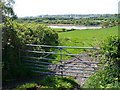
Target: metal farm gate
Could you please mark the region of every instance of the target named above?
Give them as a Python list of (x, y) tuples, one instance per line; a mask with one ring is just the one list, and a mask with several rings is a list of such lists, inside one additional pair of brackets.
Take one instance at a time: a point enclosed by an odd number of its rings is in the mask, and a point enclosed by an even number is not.
[[(99, 54), (98, 52), (99, 48), (90, 47), (86, 47), (66, 46), (56, 46), (40, 45), (26, 44), (26, 48), (25, 49), (21, 51), (20, 55), (22, 60), (30, 70), (38, 74), (58, 75), (63, 76), (72, 76), (76, 78), (78, 77), (85, 78), (89, 77), (97, 68), (97, 64), (99, 63)], [(79, 54), (75, 54), (71, 53), (73, 51), (69, 51), (73, 49), (81, 51), (80, 52)], [(66, 58), (67, 56), (67, 60), (65, 60)]]

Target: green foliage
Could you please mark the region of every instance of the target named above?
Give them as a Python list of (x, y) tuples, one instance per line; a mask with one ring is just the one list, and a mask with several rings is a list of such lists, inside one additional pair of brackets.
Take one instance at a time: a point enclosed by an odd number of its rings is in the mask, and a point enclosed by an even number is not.
[(38, 85), (35, 83), (27, 83), (25, 84), (24, 84), (20, 86), (19, 86), (15, 89), (20, 90), (24, 90), (28, 88), (33, 88)]
[[(23, 23), (23, 22), (27, 22), (31, 23), (29, 22), (34, 22), (46, 24), (59, 24), (57, 25), (61, 24), (59, 25), (63, 24), (72, 25), (70, 24), (75, 25), (79, 25), (94, 26), (98, 26), (100, 25), (107, 26), (105, 25), (110, 26), (117, 26), (117, 21), (118, 23), (117, 19), (118, 19), (117, 15), (113, 14), (106, 14), (102, 15), (92, 15), (93, 16), (91, 19), (91, 15), (51, 15), (53, 16), (49, 15), (51, 16), (47, 15), (49, 16), (44, 15), (46, 16), (33, 17), (35, 18), (31, 17), (24, 18), (20, 18), (16, 21)], [(109, 22), (106, 24), (104, 23), (103, 25), (103, 22)]]
[(103, 44), (102, 43), (100, 54), (101, 52), (101, 65), (102, 69), (98, 71), (87, 79), (83, 87), (88, 88), (120, 88), (120, 77), (119, 79), (120, 75), (120, 57), (119, 50), (118, 48), (120, 44), (120, 40), (119, 40), (118, 36), (114, 36), (114, 37), (107, 38), (109, 39)]
[(2, 8), (2, 20), (4, 23), (6, 18), (17, 19), (17, 17), (14, 12), (13, 9), (13, 4), (15, 3), (14, 0), (1, 0), (0, 3), (0, 8)]
[(40, 86), (39, 90), (40, 89), (44, 89), (59, 90), (68, 90), (75, 87), (79, 87), (78, 83), (73, 79), (69, 77), (65, 77), (53, 76), (48, 76), (50, 77), (45, 77), (45, 78), (39, 81), (36, 82), (38, 83), (31, 83), (23, 84), (23, 85), (16, 88), (20, 89), (31, 88), (36, 86)]
[(3, 74), (2, 72), (3, 76), (3, 81), (7, 80), (8, 79), (14, 79), (20, 77), (18, 78), (22, 78), (26, 72), (29, 72), (29, 69), (28, 71), (22, 63), (21, 63), (19, 55), (19, 51), (20, 41), (17, 35), (17, 33), (14, 27), (13, 22), (9, 19), (7, 17), (5, 23), (4, 21), (3, 32), (4, 32), (3, 35), (3, 45), (2, 43), (3, 47), (2, 56), (3, 56), (2, 60), (3, 68)]
[[(20, 60), (19, 57), (19, 47), (20, 41), (17, 35), (17, 33), (14, 27), (14, 22), (13, 24), (12, 17), (14, 17), (15, 16), (13, 11), (12, 7), (14, 3), (14, 0), (2, 0), (0, 4), (0, 8), (2, 8), (2, 22), (3, 20), (2, 28), (3, 36), (2, 34), (3, 38), (2, 47), (3, 48), (2, 53), (2, 75), (3, 73), (2, 77), (3, 79), (1, 80), (5, 81), (9, 79), (14, 79), (19, 77), (19, 79), (24, 76), (24, 74), (26, 70), (27, 69), (23, 66), (25, 65), (22, 65)], [(29, 73), (29, 70), (28, 71)]]
[(61, 30), (64, 32), (67, 30), (64, 28)]
[(119, 50), (120, 41), (118, 37), (119, 36), (113, 36), (115, 37), (108, 38), (108, 41), (107, 39), (106, 44), (105, 42), (101, 48), (101, 52), (104, 56), (101, 61), (103, 63), (107, 64), (108, 68), (109, 67), (112, 65), (113, 67), (113, 65), (117, 67), (120, 67), (119, 64), (120, 66), (120, 57), (119, 53), (120, 55)]
[(109, 22), (103, 21), (101, 24), (102, 28), (106, 28), (109, 27)]
[[(27, 77), (31, 76), (33, 74), (29, 74), (31, 73), (30, 70), (27, 69), (23, 63), (21, 63), (21, 61), (19, 53), (20, 52), (19, 49), (25, 49), (24, 45), (27, 44), (39, 44), (54, 45), (58, 45), (58, 37), (57, 33), (50, 28), (46, 27), (45, 25), (27, 24), (19, 24), (14, 22), (9, 19), (6, 19), (5, 23), (4, 21), (3, 32), (4, 32), (3, 37), (3, 42), (4, 40), (3, 45), (3, 77), (4, 79), (2, 80), (13, 79), (18, 79)], [(22, 54), (24, 54), (23, 52)], [(28, 74), (29, 76), (27, 76)], [(19, 78), (18, 77), (19, 75)]]
[(83, 88), (120, 88), (120, 83), (118, 82), (118, 78), (115, 77), (116, 71), (113, 69), (108, 69), (110, 70), (107, 69), (105, 70), (100, 70), (96, 72), (94, 73), (96, 74), (91, 75), (85, 82), (83, 86)]
[(50, 28), (49, 28), (46, 26), (41, 24), (31, 23), (30, 24), (26, 23), (27, 24), (16, 24), (15, 26), (17, 33), (18, 36), (21, 42), (21, 46), (23, 44), (36, 44), (51, 45), (58, 45), (58, 34)]

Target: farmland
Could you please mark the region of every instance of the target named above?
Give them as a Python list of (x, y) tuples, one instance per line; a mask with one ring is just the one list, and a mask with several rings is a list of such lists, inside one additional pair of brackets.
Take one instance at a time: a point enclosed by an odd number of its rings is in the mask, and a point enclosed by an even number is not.
[(71, 46), (87, 46), (85, 47), (90, 46), (100, 46), (98, 45), (102, 43), (100, 42), (102, 42), (110, 36), (114, 36), (118, 34), (118, 28), (116, 25), (115, 27), (105, 28), (97, 29), (91, 30), (93, 29), (81, 30), (77, 30), (65, 32), (60, 32), (59, 35), (59, 40), (61, 41), (60, 45)]
[[(59, 46), (71, 46), (86, 47), (100, 47), (102, 43), (104, 43), (107, 38), (109, 38), (111, 36), (117, 36), (118, 34), (118, 27), (116, 26), (114, 27), (105, 28), (97, 29), (92, 29), (80, 30), (76, 30), (70, 31), (69, 29), (65, 29), (68, 31), (63, 32), (61, 27), (61, 30), (60, 28), (56, 29), (58, 28), (52, 28), (57, 32), (58, 32), (59, 40)], [(81, 52), (81, 50), (84, 50), (82, 49), (70, 49), (66, 50), (73, 54), (77, 54)], [(65, 56), (65, 58), (63, 55), (63, 59), (65, 60), (69, 58)], [(56, 58), (59, 59), (59, 56)], [(57, 31), (61, 31), (62, 32), (59, 32)]]
[[(1, 78), (0, 89), (7, 90), (40, 90), (46, 89), (55, 90), (67, 90), (72, 89), (79, 90), (82, 88), (116, 88), (120, 89), (120, 52), (119, 54), (120, 39), (118, 36), (118, 24), (120, 23), (118, 19), (119, 14), (115, 14), (115, 12), (112, 14), (107, 14), (108, 12), (105, 11), (106, 14), (94, 14), (96, 12), (90, 12), (86, 11), (87, 9), (86, 5), (81, 4), (86, 7), (81, 9), (90, 14), (82, 14), (81, 10), (75, 9), (75, 11), (79, 11), (80, 14), (76, 14), (70, 11), (68, 15), (67, 12), (61, 13), (59, 12), (62, 11), (67, 10), (66, 7), (69, 9), (70, 8), (66, 5), (70, 5), (70, 7), (81, 6), (80, 4), (75, 5), (73, 2), (71, 6), (68, 1), (69, 4), (65, 4), (65, 7), (63, 7), (65, 2), (62, 1), (61, 4), (57, 2), (56, 4), (54, 2), (46, 4), (42, 4), (41, 0), (39, 4), (35, 5), (33, 2), (31, 5), (25, 2), (22, 3), (22, 8), (19, 7), (18, 10), (22, 11), (20, 15), (25, 14), (24, 9), (28, 15), (23, 15), (23, 17), (19, 17), (18, 13), (13, 11), (16, 9), (14, 8), (15, 0), (2, 0), (0, 4), (2, 8), (0, 28), (2, 28), (1, 37), (0, 37), (2, 41), (0, 46), (2, 46), (0, 55), (2, 60), (1, 61)], [(43, 10), (42, 13), (46, 10), (49, 5), (53, 7), (58, 11), (60, 15), (49, 15), (50, 13), (46, 15), (38, 15), (33, 12)], [(79, 27), (83, 26), (88, 27), (100, 27), (99, 29), (85, 28), (81, 31)], [(63, 26), (67, 26), (70, 28), (61, 27), (63, 28), (50, 28), (50, 25)], [(88, 5), (96, 6), (95, 9), (99, 12), (97, 3), (95, 5), (94, 1)], [(33, 7), (37, 6), (37, 5), (46, 7), (38, 9), (38, 6), (34, 11)], [(60, 5), (61, 11), (56, 7)], [(74, 49), (68, 46), (75, 46)], [(100, 47), (99, 50), (93, 47)], [(102, 12), (104, 11), (104, 9), (99, 11)], [(30, 13), (27, 13), (30, 9)], [(15, 6), (16, 8), (18, 2)], [(50, 7), (48, 9), (50, 12)], [(72, 26), (78, 27), (76, 28)], [(28, 9), (24, 8), (27, 7)]]

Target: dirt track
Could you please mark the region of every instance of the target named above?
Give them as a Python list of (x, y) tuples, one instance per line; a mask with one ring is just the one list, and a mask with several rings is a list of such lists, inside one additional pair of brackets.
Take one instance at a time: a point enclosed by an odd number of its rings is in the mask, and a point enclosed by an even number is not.
[(73, 76), (77, 81), (80, 85), (83, 85), (86, 78), (88, 77), (93, 73), (95, 73), (93, 72), (97, 69), (97, 65), (98, 61), (97, 63), (93, 57), (89, 57), (85, 56), (87, 57), (83, 56), (85, 57), (78, 56), (73, 58), (72, 58), (68, 60), (62, 61), (58, 64), (56, 65), (52, 65), (51, 64), (50, 69), (56, 73), (56, 74), (60, 74), (64, 76)]

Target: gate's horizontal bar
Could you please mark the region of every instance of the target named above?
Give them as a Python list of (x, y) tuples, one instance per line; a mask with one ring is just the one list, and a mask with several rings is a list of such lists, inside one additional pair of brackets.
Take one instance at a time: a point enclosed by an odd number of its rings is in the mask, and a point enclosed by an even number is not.
[(46, 68), (34, 67), (29, 67), (30, 69), (34, 69), (41, 70), (50, 71), (50, 70)]
[(36, 60), (25, 60), (22, 62), (26, 62), (35, 63), (41, 64), (52, 65), (52, 63), (44, 62), (43, 62)]
[(25, 50), (24, 52), (36, 53), (47, 54), (57, 54), (59, 53), (51, 52), (45, 52), (37, 51)]
[(45, 52), (37, 51), (25, 50), (24, 52), (34, 53), (47, 54), (55, 54), (60, 55), (73, 56), (82, 56), (79, 54), (66, 54), (62, 53), (62, 54), (54, 52)]
[(61, 55), (74, 56), (80, 56), (80, 54), (66, 54), (62, 53), (62, 54), (54, 52), (45, 52), (37, 51), (25, 50), (25, 52), (34, 53), (39, 53), (44, 54), (42, 53), (47, 54), (57, 54)]
[(75, 65), (66, 65), (62, 67), (66, 68), (68, 67), (69, 68), (75, 67), (80, 68), (96, 68), (98, 67), (91, 66), (87, 66)]
[[(51, 75), (56, 75), (63, 76), (67, 76), (76, 77), (77, 75), (65, 74), (59, 74), (52, 72), (43, 72), (37, 71), (33, 71), (33, 72), (42, 74)], [(78, 76), (84, 78), (88, 78), (88, 76)]]
[(25, 56), (21, 56), (21, 57), (33, 59), (42, 60), (57, 60), (55, 59), (46, 58), (40, 57), (35, 57)]
[(63, 68), (63, 70), (74, 70), (87, 71), (94, 71), (94, 69), (90, 69), (92, 70), (88, 69), (88, 70), (80, 67), (81, 68)]
[[(82, 74), (88, 74), (86, 73), (84, 72), (86, 71), (78, 71), (80, 72), (73, 71), (69, 70), (71, 71), (63, 70), (59, 70), (59, 72), (69, 73)], [(88, 72), (88, 71), (87, 70), (87, 72)], [(92, 73), (92, 72), (91, 71), (91, 73)]]
[(30, 44), (26, 44), (26, 46), (33, 46), (46, 47), (51, 48), (49, 47), (54, 48), (63, 48), (76, 49), (101, 49), (98, 47), (83, 47), (71, 46), (54, 46), (44, 45), (40, 45)]
[[(62, 72), (72, 72), (72, 73), (77, 73), (77, 72), (74, 71), (66, 71), (66, 70), (79, 70), (81, 72), (81, 71), (84, 72), (84, 71), (94, 71), (94, 69), (91, 70), (89, 69), (89, 70), (83, 69), (83, 68), (62, 68), (63, 70), (57, 70), (56, 72), (58, 72), (58, 71), (61, 72), (62, 71)], [(29, 64), (28, 62), (27, 65), (29, 65), (29, 66), (34, 66), (34, 67), (29, 67), (34, 69), (38, 69), (41, 70), (42, 69), (42, 70), (52, 70), (48, 66), (45, 66), (45, 65), (39, 65), (39, 64)], [(41, 68), (40, 66), (42, 66)], [(78, 73), (79, 73), (79, 72)]]
[(51, 52), (45, 52), (37, 51), (25, 50), (24, 52), (34, 53), (45, 54), (53, 54), (62, 55), (71, 56), (75, 57), (73, 56), (79, 56), (84, 57), (82, 56), (86, 57), (90, 57), (89, 54), (65, 54), (63, 53), (59, 54), (61, 53)]
[(48, 68), (48, 65), (44, 66), (46, 65), (35, 64), (31, 63), (24, 63), (27, 65), (33, 68), (32, 66), (34, 66), (34, 68), (38, 68), (43, 67), (44, 68)]
[(59, 75), (61, 74), (57, 74), (53, 72), (45, 72), (37, 71), (33, 71), (33, 72), (46, 74), (53, 75)]
[[(72, 62), (74, 64), (79, 64), (83, 63), (81, 64), (85, 63), (86, 65), (86, 63), (91, 64), (99, 64), (99, 62), (94, 62), (96, 61), (92, 62), (94, 61), (86, 61), (77, 59), (77, 61), (75, 61), (74, 60), (72, 61), (70, 62), (64, 62), (66, 60), (62, 60), (65, 65), (66, 64), (69, 63), (67, 64), (71, 63), (72, 65)], [(74, 63), (73, 62), (73, 61), (75, 62)]]

